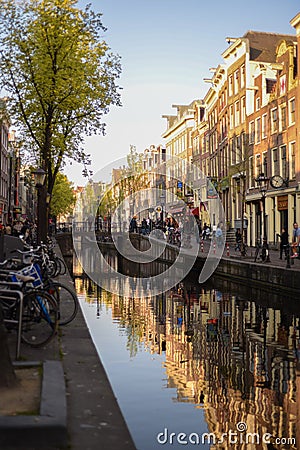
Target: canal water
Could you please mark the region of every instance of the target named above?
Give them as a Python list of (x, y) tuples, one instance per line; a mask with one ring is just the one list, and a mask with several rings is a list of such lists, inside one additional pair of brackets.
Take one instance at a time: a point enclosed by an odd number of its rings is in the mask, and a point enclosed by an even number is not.
[(139, 299), (119, 297), (103, 290), (84, 275), (79, 265), (75, 262), (73, 273), (81, 307), (94, 342), (136, 446), (137, 450), (149, 450), (161, 448), (242, 449), (300, 449), (300, 355), (299, 320), (300, 314), (299, 299), (292, 299), (248, 286), (237, 285), (213, 278), (206, 286), (199, 286), (193, 275), (175, 288), (154, 298), (147, 297)]

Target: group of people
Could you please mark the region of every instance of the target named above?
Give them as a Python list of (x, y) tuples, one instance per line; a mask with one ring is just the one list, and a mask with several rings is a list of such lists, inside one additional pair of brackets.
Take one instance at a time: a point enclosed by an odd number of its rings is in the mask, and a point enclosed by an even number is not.
[(16, 220), (12, 223), (7, 223), (5, 226), (1, 221), (0, 224), (0, 234), (10, 235), (15, 237), (22, 236), (22, 238), (25, 242), (30, 243), (34, 241), (36, 236), (36, 225), (32, 223), (27, 219), (23, 220)]
[(190, 246), (190, 243), (182, 243), (180, 238), (184, 235), (187, 240), (189, 236), (194, 234), (198, 243), (200, 242), (200, 239), (207, 240), (205, 239), (215, 238), (218, 246), (222, 245), (224, 240), (223, 235), (222, 224), (212, 227), (205, 222), (202, 229), (200, 218), (194, 217), (187, 217), (183, 220), (179, 219), (178, 221), (172, 217), (168, 217), (163, 221), (160, 217), (155, 221), (149, 219), (143, 218), (139, 226), (136, 218), (138, 217), (134, 216), (130, 219), (129, 228), (129, 233), (140, 233), (147, 236), (152, 230), (159, 230), (163, 233), (163, 237), (171, 244)]
[[(300, 259), (300, 229), (297, 222), (294, 222), (293, 226), (293, 230), (291, 248), (291, 258), (296, 258)], [(284, 226), (281, 231), (281, 234), (277, 234), (280, 239), (280, 254), (279, 258), (282, 259), (284, 253), (285, 255), (287, 250), (289, 250), (289, 237), (287, 229)]]
[[(291, 248), (292, 252), (291, 258), (300, 258), (300, 229), (297, 222), (294, 222), (293, 227), (293, 231)], [(280, 240), (280, 253), (279, 258), (282, 259), (284, 254), (289, 250), (289, 235), (287, 229), (283, 227), (280, 234), (278, 233), (277, 235)], [(237, 228), (235, 235), (236, 244), (235, 246), (235, 250), (241, 250), (242, 234), (240, 228)]]

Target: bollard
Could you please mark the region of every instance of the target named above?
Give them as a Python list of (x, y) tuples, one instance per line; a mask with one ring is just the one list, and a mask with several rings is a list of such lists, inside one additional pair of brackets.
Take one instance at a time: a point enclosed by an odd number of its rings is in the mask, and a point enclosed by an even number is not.
[(204, 247), (203, 238), (201, 241), (201, 252), (204, 252)]
[(285, 248), (286, 262), (286, 268), (291, 268), (291, 260), (290, 255), (291, 257), (290, 252), (290, 247), (289, 245)]
[(226, 245), (226, 254), (229, 258), (230, 254), (230, 250), (228, 242)]
[(215, 255), (216, 251), (216, 244), (214, 241), (213, 246), (213, 252)]

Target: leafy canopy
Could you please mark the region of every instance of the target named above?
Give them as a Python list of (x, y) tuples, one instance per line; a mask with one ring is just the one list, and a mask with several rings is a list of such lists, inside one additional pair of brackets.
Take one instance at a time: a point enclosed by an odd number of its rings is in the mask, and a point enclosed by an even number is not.
[(74, 207), (75, 203), (75, 197), (74, 193), (73, 184), (68, 180), (67, 176), (59, 172), (55, 181), (54, 187), (52, 193), (51, 214), (55, 216), (64, 215), (71, 213)]
[(59, 170), (69, 157), (85, 165), (90, 162), (82, 147), (85, 135), (104, 133), (105, 125), (102, 117), (108, 113), (110, 105), (121, 106), (119, 88), (115, 81), (121, 74), (120, 56), (112, 54), (102, 35), (106, 30), (101, 21), (101, 14), (94, 13), (89, 4), (83, 10), (76, 7), (78, 1), (72, 0), (0, 0), (0, 78), (1, 86), (7, 96), (7, 107), (13, 121), (19, 128), (23, 143), (32, 156), (36, 155), (36, 163), (42, 166), (47, 172), (47, 191), (51, 193)]

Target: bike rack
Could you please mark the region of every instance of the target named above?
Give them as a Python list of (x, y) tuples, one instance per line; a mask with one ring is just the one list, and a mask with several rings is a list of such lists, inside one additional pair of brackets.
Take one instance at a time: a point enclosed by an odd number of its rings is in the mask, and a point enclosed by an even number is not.
[[(15, 300), (17, 296), (20, 302), (19, 319), (17, 320), (4, 319), (4, 322), (18, 324), (17, 340), (16, 349), (16, 359), (17, 361), (20, 357), (20, 350), (21, 342), (22, 328), (23, 306), (23, 294), (21, 291), (17, 290), (10, 289), (0, 288), (0, 302), (2, 300), (1, 299), (6, 300)], [(9, 283), (5, 283), (5, 286), (10, 285), (12, 286), (16, 284), (15, 283), (11, 283), (7, 282)]]

